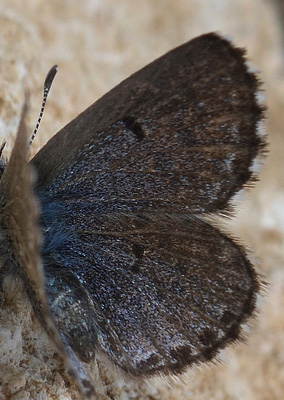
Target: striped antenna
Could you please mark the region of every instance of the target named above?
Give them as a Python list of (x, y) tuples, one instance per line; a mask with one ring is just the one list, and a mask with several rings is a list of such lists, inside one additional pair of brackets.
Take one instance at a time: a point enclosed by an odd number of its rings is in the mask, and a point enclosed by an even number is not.
[(49, 71), (47, 75), (44, 83), (43, 98), (41, 108), (36, 125), (28, 145), (28, 149), (30, 147), (35, 137), (42, 119), (43, 114), (47, 98), (49, 92), (53, 81), (58, 69), (58, 65), (54, 65)]

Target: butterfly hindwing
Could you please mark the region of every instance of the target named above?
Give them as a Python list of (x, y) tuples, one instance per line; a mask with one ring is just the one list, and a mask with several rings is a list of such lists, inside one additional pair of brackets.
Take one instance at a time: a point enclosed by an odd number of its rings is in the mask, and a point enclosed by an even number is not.
[[(102, 224), (97, 223), (98, 232), (93, 230), (93, 220), (64, 244), (64, 248), (53, 254), (62, 266), (59, 270), (69, 269), (78, 282), (73, 289), (68, 285), (70, 296), (76, 298), (76, 289), (83, 281), (85, 288), (91, 296), (94, 306), (81, 309), (82, 321), (85, 314), (89, 311), (89, 320), (96, 320), (98, 343), (94, 341), (94, 350), (102, 350), (114, 364), (133, 375), (144, 376), (159, 372), (164, 374), (180, 372), (193, 363), (211, 360), (222, 347), (238, 338), (241, 324), (246, 321), (254, 308), (255, 296), (259, 286), (255, 273), (243, 250), (230, 239), (208, 224), (196, 218), (144, 215), (125, 215), (107, 216)], [(86, 359), (88, 346), (81, 348), (79, 336), (73, 348), (81, 359)]]

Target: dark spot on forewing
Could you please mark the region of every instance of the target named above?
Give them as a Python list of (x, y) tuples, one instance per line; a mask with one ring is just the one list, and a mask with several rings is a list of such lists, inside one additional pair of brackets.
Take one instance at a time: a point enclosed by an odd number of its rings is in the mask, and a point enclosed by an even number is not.
[(145, 134), (142, 127), (141, 126), (133, 117), (127, 116), (120, 121), (125, 125), (126, 128), (134, 133), (140, 143), (143, 139), (144, 139), (146, 135)]

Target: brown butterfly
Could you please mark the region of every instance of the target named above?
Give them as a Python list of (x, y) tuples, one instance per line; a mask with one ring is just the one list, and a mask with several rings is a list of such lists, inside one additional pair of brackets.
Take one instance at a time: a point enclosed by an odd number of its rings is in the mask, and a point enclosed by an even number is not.
[(4, 279), (11, 276), (22, 280), (36, 315), (56, 345), (64, 360), (68, 371), (76, 379), (83, 398), (96, 397), (96, 391), (82, 363), (92, 361), (99, 354), (127, 375), (143, 378), (156, 375), (180, 374), (193, 364), (209, 361), (223, 348), (240, 337), (241, 327), (253, 313), (260, 284), (256, 274), (242, 247), (206, 220), (208, 214), (228, 214), (232, 197), (255, 178), (252, 167), (256, 157), (264, 153), (265, 143), (257, 128), (265, 110), (257, 100), (259, 85), (256, 75), (248, 70), (243, 51), (216, 34), (205, 34), (171, 51), (128, 78), (88, 108), (53, 137), (30, 162), (26, 162), (27, 134), (24, 109), (17, 138), (9, 162), (1, 161), (0, 169), (1, 217), (0, 243), (1, 255), (0, 284), (2, 289)]

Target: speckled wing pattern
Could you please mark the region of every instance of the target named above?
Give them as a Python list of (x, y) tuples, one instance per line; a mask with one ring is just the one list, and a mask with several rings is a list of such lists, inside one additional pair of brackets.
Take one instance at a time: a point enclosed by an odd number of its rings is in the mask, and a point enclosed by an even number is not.
[(64, 128), (43, 147), (31, 162), (38, 176), (37, 193), (41, 202), (44, 240), (43, 255), (47, 297), (60, 334), (82, 361), (91, 361), (98, 351), (104, 353), (114, 364), (126, 372), (141, 377), (157, 374), (179, 373), (194, 363), (211, 360), (220, 349), (239, 338), (241, 326), (253, 312), (260, 284), (255, 272), (242, 247), (203, 219), (204, 214), (228, 211), (230, 199), (253, 178), (252, 166), (255, 159), (264, 149), (263, 138), (256, 132), (264, 110), (255, 99), (259, 88), (257, 77), (247, 69), (244, 52), (216, 34), (206, 34), (171, 51), (128, 78), (92, 105)]

